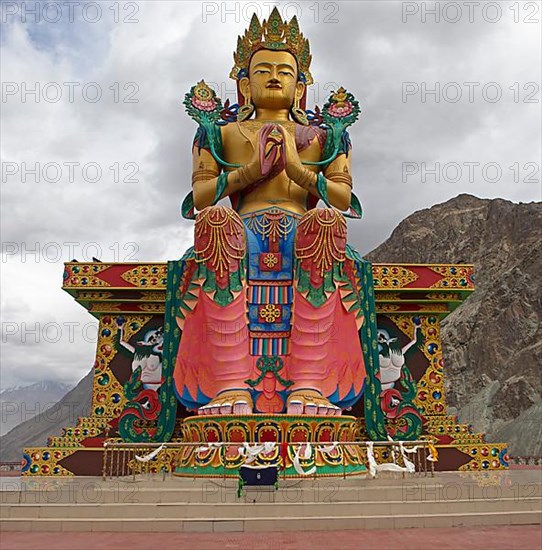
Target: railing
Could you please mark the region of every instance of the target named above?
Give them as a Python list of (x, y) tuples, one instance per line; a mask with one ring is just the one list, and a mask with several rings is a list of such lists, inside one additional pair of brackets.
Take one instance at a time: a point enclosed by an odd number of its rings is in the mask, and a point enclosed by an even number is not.
[(542, 456), (530, 455), (523, 455), (521, 456), (510, 456), (510, 462), (516, 465), (533, 465), (537, 466), (542, 465)]
[[(218, 448), (224, 446), (242, 447), (246, 445), (262, 445), (262, 443), (224, 442), (216, 443), (194, 442), (142, 443), (130, 443), (106, 441), (104, 445), (102, 480), (117, 478), (130, 475), (135, 479), (136, 474), (148, 474), (158, 467), (158, 471), (163, 473), (163, 480), (167, 472), (174, 472), (179, 454), (187, 447), (203, 448), (208, 447)], [(288, 443), (289, 447), (299, 448), (308, 445), (318, 448), (330, 446), (339, 447), (351, 446), (364, 447), (367, 453), (367, 469), (374, 478), (379, 471), (389, 470), (401, 472), (403, 477), (408, 473), (415, 473), (434, 476), (434, 463), (437, 459), (437, 453), (430, 441), (386, 441), (364, 442), (302, 442)], [(394, 462), (387, 462), (377, 463), (372, 449), (379, 450), (383, 448), (390, 448)], [(343, 450), (343, 477), (346, 477), (345, 453)], [(305, 477), (317, 477), (317, 471)], [(282, 459), (278, 457), (276, 465), (280, 466)], [(404, 464), (401, 466), (396, 463), (396, 459)], [(388, 467), (389, 464), (394, 464), (395, 468)]]
[(0, 462), (0, 472), (11, 471), (17, 471), (21, 470), (21, 461), (3, 461), (5, 462)]

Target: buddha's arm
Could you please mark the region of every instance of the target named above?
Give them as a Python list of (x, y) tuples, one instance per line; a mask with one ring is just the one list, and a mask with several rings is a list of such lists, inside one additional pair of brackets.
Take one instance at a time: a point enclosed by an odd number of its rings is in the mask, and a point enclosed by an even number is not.
[(351, 203), (352, 188), (351, 163), (351, 152), (349, 155), (343, 154), (338, 155), (336, 159), (331, 163), (327, 167), (324, 171), (324, 176), (326, 177), (329, 202), (341, 211), (347, 211)]
[[(328, 200), (331, 205), (342, 211), (346, 210), (350, 207), (352, 190), (351, 165), (351, 154), (347, 155), (343, 153), (337, 156), (325, 169), (323, 173), (326, 179)], [(311, 194), (322, 199), (318, 190), (317, 181), (318, 174), (314, 171), (303, 165), (298, 154), (294, 138), (286, 132), (283, 133), (286, 144), (286, 154), (287, 158), (286, 167), (286, 172), (288, 177)]]
[[(329, 204), (342, 211), (346, 210), (350, 207), (352, 189), (351, 166), (351, 155), (340, 154), (336, 158), (324, 171), (324, 175), (326, 179)], [(294, 164), (287, 167), (288, 176), (296, 183), (313, 195), (321, 198), (317, 188), (317, 174), (301, 164)]]
[[(195, 146), (193, 150), (193, 166), (192, 179), (194, 206), (199, 210), (211, 205), (215, 202), (217, 190), (218, 178), (220, 172), (220, 168), (210, 152), (206, 149)], [(233, 171), (227, 172), (227, 184), (219, 198), (223, 198), (243, 189), (256, 181), (260, 178), (260, 170), (258, 162), (251, 162), (246, 165)]]

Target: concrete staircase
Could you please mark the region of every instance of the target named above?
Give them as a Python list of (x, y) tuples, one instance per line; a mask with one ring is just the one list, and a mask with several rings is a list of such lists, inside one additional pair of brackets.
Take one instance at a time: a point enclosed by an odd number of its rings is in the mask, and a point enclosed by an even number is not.
[(392, 474), (372, 480), (366, 477), (294, 480), (281, 481), (279, 491), (270, 491), (265, 488), (248, 488), (240, 499), (236, 496), (237, 486), (234, 480), (224, 479), (210, 480), (162, 477), (131, 480), (127, 478), (106, 481), (96, 478), (46, 479), (26, 481), (4, 479), (2, 484), (0, 514), (0, 530), (5, 531), (97, 531), (180, 532), (307, 531), (327, 530), (541, 524), (542, 520), (542, 470), (529, 471), (493, 472), (487, 476), (479, 474), (443, 473), (433, 478), (414, 476), (405, 478)]

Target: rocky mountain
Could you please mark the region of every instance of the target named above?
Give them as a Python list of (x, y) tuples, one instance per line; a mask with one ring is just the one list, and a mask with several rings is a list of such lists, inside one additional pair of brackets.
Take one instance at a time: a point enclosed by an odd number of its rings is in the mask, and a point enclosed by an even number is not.
[(73, 386), (53, 381), (44, 381), (35, 384), (4, 389), (0, 393), (0, 437), (22, 422), (28, 420), (50, 408), (60, 400)]
[(542, 327), (542, 203), (517, 204), (503, 199), (486, 200), (463, 194), (442, 204), (414, 213), (399, 224), (388, 240), (368, 255), (368, 259), (375, 262), (449, 263), (474, 263), (477, 289), (460, 307), (444, 320), (442, 327), (448, 404), (457, 408), (460, 421), (472, 424), (477, 431), (486, 432), (489, 441), (509, 441), (511, 455), (542, 455)]
[[(64, 387), (63, 397), (59, 400), (59, 395), (53, 400), (49, 393), (38, 394), (30, 393), (30, 388), (36, 386), (49, 387), (52, 383), (38, 384), (11, 391), (5, 391), (0, 394), (3, 403), (13, 403), (13, 401), (3, 400), (9, 396), (17, 396), (22, 397), (26, 396), (27, 400), (22, 402), (26, 408), (31, 408), (35, 404), (41, 405), (48, 403), (49, 407), (42, 408), (40, 413), (21, 422), (0, 438), (0, 461), (16, 461), (22, 459), (22, 448), (26, 446), (34, 446), (45, 445), (49, 436), (56, 435), (61, 435), (62, 428), (75, 425), (78, 416), (88, 416), (90, 412), (90, 407), (93, 377), (93, 370), (80, 381), (77, 386), (66, 394), (66, 390), (70, 387)], [(11, 409), (4, 409), (3, 405), (2, 411)], [(37, 405), (33, 409), (38, 410)]]

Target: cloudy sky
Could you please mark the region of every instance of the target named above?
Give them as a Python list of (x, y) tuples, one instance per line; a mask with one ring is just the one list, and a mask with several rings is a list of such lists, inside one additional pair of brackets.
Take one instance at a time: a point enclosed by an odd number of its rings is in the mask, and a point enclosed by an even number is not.
[(359, 1), (335, 2), (153, 2), (45, 2), (34, 13), (35, 2), (2, 2), (1, 198), (2, 260), (1, 266), (2, 344), (1, 388), (50, 379), (74, 384), (93, 364), (96, 326), (89, 314), (60, 289), (64, 261), (98, 256), (105, 261), (177, 259), (191, 243), (192, 225), (179, 217), (179, 203), (190, 187), (190, 145), (196, 127), (181, 108), (183, 94), (202, 77), (216, 86), (223, 99), (233, 99), (234, 84), (228, 78), (237, 35), (244, 31), (254, 10), (266, 18), (275, 3), (287, 18), (297, 13), (303, 33), (312, 41), (314, 87), (308, 94), (309, 107), (323, 103), (330, 91), (342, 84), (360, 100), (363, 116), (352, 131), (355, 188), (365, 210), (364, 220), (350, 224), (350, 239), (364, 254), (386, 239), (398, 222), (413, 212), (466, 192), (488, 198), (501, 197), (518, 202), (541, 200), (540, 167), (541, 2), (431, 2)]

